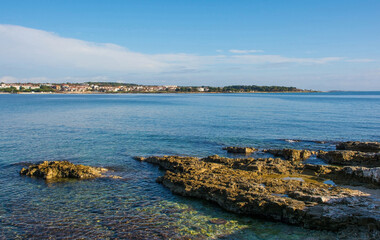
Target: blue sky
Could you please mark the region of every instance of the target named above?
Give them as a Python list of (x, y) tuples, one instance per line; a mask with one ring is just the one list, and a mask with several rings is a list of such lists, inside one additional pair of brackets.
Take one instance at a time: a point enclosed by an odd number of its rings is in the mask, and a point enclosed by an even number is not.
[(301, 0), (199, 1), (195, 0), (189, 1), (118, 1), (78, 0), (34, 1), (0, 0), (0, 80), (5, 82), (16, 81), (80, 82), (93, 80), (106, 81), (120, 81), (147, 84), (206, 85), (219, 86), (237, 84), (281, 85), (322, 90), (380, 90), (380, 0)]

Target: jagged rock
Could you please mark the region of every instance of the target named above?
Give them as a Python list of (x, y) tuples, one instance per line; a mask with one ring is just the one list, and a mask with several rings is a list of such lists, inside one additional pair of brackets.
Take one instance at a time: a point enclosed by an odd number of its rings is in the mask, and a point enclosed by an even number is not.
[(314, 175), (323, 178), (331, 180), (335, 183), (343, 185), (363, 186), (371, 188), (379, 188), (380, 182), (380, 168), (370, 168), (355, 166), (347, 166), (343, 167), (324, 165), (325, 166), (319, 165), (305, 164), (302, 172), (303, 174)]
[(353, 141), (349, 141), (347, 142), (342, 142), (337, 144), (336, 147), (337, 150), (349, 150), (365, 152), (380, 152), (380, 142), (365, 142)]
[(108, 170), (104, 168), (93, 167), (82, 165), (77, 165), (67, 161), (45, 161), (39, 164), (32, 164), (27, 168), (23, 168), (19, 174), (28, 176), (41, 178), (45, 179), (68, 178), (77, 178), (81, 179), (90, 178), (102, 177), (102, 174)]
[(167, 156), (163, 157), (156, 157), (140, 158), (140, 160), (156, 164), (167, 170), (164, 176), (158, 178), (157, 182), (161, 183), (177, 194), (199, 198), (214, 202), (229, 211), (255, 217), (262, 217), (291, 224), (295, 224), (314, 229), (339, 230), (347, 228), (367, 229), (369, 225), (378, 235), (380, 228), (380, 213), (379, 208), (368, 195), (359, 191), (325, 184), (316, 176), (323, 175), (338, 176), (343, 167), (304, 165), (299, 163), (277, 159), (255, 159), (251, 158), (241, 159), (233, 159), (214, 156), (201, 159), (190, 157)]
[(227, 152), (232, 153), (244, 154), (248, 154), (259, 150), (252, 147), (224, 147), (223, 150), (227, 150)]
[(290, 161), (284, 161), (279, 158), (257, 158), (259, 159), (251, 158), (242, 158), (236, 159), (221, 157), (217, 155), (213, 155), (215, 156), (210, 156), (202, 159), (203, 162), (219, 163), (233, 169), (238, 169), (242, 170), (251, 171), (255, 174), (294, 174), (298, 173), (302, 170), (302, 166), (294, 163)]
[(273, 154), (275, 156), (283, 157), (284, 159), (294, 161), (302, 161), (308, 159), (311, 155), (315, 154), (315, 152), (307, 150), (286, 149), (285, 149), (268, 149), (263, 151)]
[(355, 167), (349, 166), (351, 167), (344, 167), (341, 171), (347, 175), (351, 175), (351, 176), (366, 180), (368, 180), (368, 181), (376, 184), (380, 184), (380, 167), (371, 168), (361, 167)]
[(380, 167), (380, 153), (368, 153), (356, 151), (342, 150), (334, 150), (336, 151), (331, 151), (327, 152), (321, 151), (318, 153), (318, 157), (325, 160), (329, 163), (331, 164), (344, 165), (359, 166), (372, 167)]

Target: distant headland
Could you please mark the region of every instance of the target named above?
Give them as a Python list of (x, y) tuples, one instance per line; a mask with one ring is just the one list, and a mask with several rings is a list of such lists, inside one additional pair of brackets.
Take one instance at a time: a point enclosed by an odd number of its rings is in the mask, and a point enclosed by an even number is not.
[(187, 86), (165, 85), (141, 85), (128, 83), (106, 82), (88, 82), (84, 83), (0, 83), (0, 93), (61, 93), (72, 94), (111, 93), (251, 93), (256, 92), (260, 93), (267, 92), (273, 92), (277, 93), (282, 92), (316, 92), (318, 91), (311, 90), (299, 89), (295, 87), (275, 86), (240, 85), (236, 85), (220, 87), (202, 86)]

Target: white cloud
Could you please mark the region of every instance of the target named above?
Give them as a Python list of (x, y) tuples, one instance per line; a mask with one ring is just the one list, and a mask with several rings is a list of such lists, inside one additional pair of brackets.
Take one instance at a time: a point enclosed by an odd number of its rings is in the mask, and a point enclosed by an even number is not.
[[(253, 65), (266, 65), (266, 69), (283, 64), (287, 65), (318, 64), (323, 64), (340, 61), (358, 61), (359, 59), (348, 59), (339, 57), (305, 58), (289, 57), (277, 55), (262, 54), (258, 55), (252, 53), (262, 53), (262, 50), (242, 50), (232, 49), (227, 52), (234, 54), (223, 54), (222, 49), (215, 55), (201, 56), (203, 55), (178, 53), (172, 54), (147, 54), (131, 51), (124, 47), (108, 43), (97, 43), (62, 37), (54, 33), (20, 26), (0, 24), (0, 81), (7, 82), (31, 82), (86, 81), (97, 78), (107, 81), (124, 80), (126, 76), (131, 76), (143, 83), (155, 78), (160, 75), (164, 76), (171, 73), (179, 79), (189, 77), (188, 73), (207, 74), (202, 76), (206, 79), (210, 76), (219, 77), (228, 72), (231, 75), (236, 75), (242, 65), (254, 72)], [(370, 59), (362, 59), (358, 62), (363, 62)]]
[(53, 33), (34, 29), (11, 25), (0, 25), (0, 63), (4, 65), (28, 64), (46, 67), (72, 68), (85, 70), (108, 71), (159, 71), (168, 65), (164, 62), (155, 60), (150, 56), (130, 51), (122, 47), (112, 44), (100, 44), (74, 39), (61, 37)]
[(236, 55), (230, 57), (230, 62), (232, 63), (245, 64), (271, 64), (288, 63), (309, 64), (322, 64), (330, 62), (339, 61), (343, 59), (344, 58), (339, 57), (335, 57), (315, 58), (296, 58), (286, 57), (278, 55)]
[(350, 62), (359, 63), (364, 63), (373, 62), (376, 60), (372, 59), (348, 59), (344, 61), (346, 62)]
[(232, 49), (228, 51), (235, 54), (242, 54), (257, 53), (261, 53), (265, 51), (261, 50), (244, 50)]

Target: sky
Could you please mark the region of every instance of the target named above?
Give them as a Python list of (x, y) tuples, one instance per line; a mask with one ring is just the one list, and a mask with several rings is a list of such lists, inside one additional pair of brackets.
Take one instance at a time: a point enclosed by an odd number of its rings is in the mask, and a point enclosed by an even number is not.
[(195, 0), (138, 0), (0, 0), (0, 82), (71, 82), (106, 81), (144, 84), (198, 86), (255, 85), (277, 85), (319, 90), (380, 90), (380, 0)]

